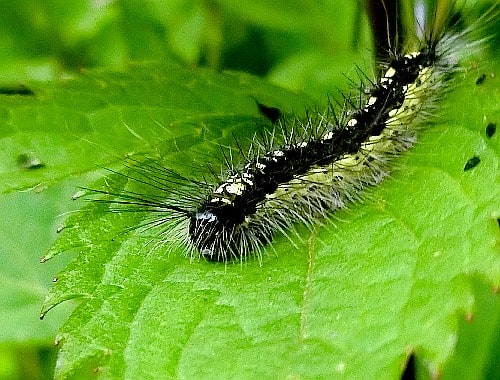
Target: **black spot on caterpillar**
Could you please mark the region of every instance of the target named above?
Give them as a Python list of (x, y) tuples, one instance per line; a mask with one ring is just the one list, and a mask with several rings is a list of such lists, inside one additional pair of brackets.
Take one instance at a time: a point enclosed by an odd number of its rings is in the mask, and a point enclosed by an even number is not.
[(18, 84), (20, 85), (4, 86), (0, 86), (0, 94), (5, 95), (15, 95), (30, 96), (34, 96), (34, 92), (29, 88), (22, 84)]
[(480, 85), (483, 84), (486, 78), (486, 74), (482, 73), (484, 74), (482, 74), (476, 79), (475, 83), (476, 85)]
[[(337, 109), (332, 105), (322, 114), (293, 118), (279, 117), (273, 130), (259, 138), (255, 138), (248, 151), (240, 150), (243, 163), (226, 157), (225, 163), (226, 169), (222, 175), (212, 172), (212, 178), (200, 180), (183, 176), (162, 166), (153, 160), (141, 162), (131, 159), (125, 164), (136, 182), (150, 188), (170, 193), (169, 198), (157, 193), (149, 194), (145, 191), (125, 191), (117, 194), (99, 190), (117, 198), (104, 201), (122, 206), (126, 209), (150, 213), (151, 219), (144, 225), (162, 228), (161, 236), (168, 236), (167, 244), (182, 244), (190, 255), (200, 254), (208, 260), (221, 261), (246, 258), (252, 252), (259, 255), (263, 246), (270, 243), (277, 232), (285, 234), (297, 222), (311, 227), (334, 210), (344, 208), (351, 202), (361, 198), (361, 192), (367, 187), (376, 185), (389, 175), (393, 158), (410, 148), (415, 143), (418, 130), (423, 127), (437, 100), (445, 90), (445, 83), (460, 69), (461, 58), (479, 45), (480, 41), (466, 41), (471, 29), (448, 32), (431, 26), (416, 49), (404, 52), (396, 48), (389, 51), (389, 57), (382, 67), (380, 78), (364, 84), (356, 96), (346, 95), (344, 103)], [(278, 114), (259, 104), (260, 111), (272, 121)]]
[(496, 132), (496, 123), (491, 122), (487, 124), (485, 131), (486, 135), (488, 138), (492, 138)]
[(479, 157), (477, 156), (473, 156), (467, 161), (464, 167), (464, 172), (472, 169), (477, 166), (480, 162), (481, 161)]

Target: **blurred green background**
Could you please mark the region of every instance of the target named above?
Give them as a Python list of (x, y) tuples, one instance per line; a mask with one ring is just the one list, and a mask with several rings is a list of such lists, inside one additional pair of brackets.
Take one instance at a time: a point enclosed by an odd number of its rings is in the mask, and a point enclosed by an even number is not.
[[(232, 0), (3, 0), (0, 5), (0, 87), (14, 87), (34, 81), (51, 81), (94, 69), (114, 71), (127, 71), (131, 62), (176, 62), (186, 66), (207, 67), (217, 71), (228, 70), (244, 71), (266, 78), (271, 82), (291, 90), (302, 92), (323, 103), (326, 95), (346, 86), (348, 81), (344, 76), (357, 76), (357, 66), (367, 69), (372, 66), (372, 51), (366, 17), (362, 10), (362, 0), (333, 0), (329, 1), (307, 0), (254, 0), (245, 2)], [(0, 200), (2, 219), (0, 223), (0, 289), (0, 379), (51, 379), (57, 353), (52, 341), (57, 329), (71, 310), (71, 303), (62, 305), (42, 322), (38, 321), (38, 313), (52, 278), (71, 257), (40, 265), (39, 258), (55, 239), (60, 214), (68, 207), (40, 200), (32, 205), (26, 194), (19, 192)], [(75, 190), (72, 186), (62, 184), (56, 189), (65, 205)], [(44, 209), (46, 218), (41, 220), (29, 217), (40, 204)], [(53, 233), (41, 240), (37, 231), (48, 227)], [(20, 225), (26, 225), (24, 230), (15, 229)]]
[[(77, 72), (96, 67), (104, 67), (115, 70), (125, 70), (131, 61), (175, 61), (186, 65), (211, 67), (216, 70), (240, 70), (266, 77), (273, 82), (295, 90), (302, 90), (307, 86), (309, 92), (316, 94), (324, 86), (330, 89), (335, 77), (341, 77), (346, 68), (352, 72), (352, 59), (347, 55), (344, 67), (339, 67), (339, 57), (346, 56), (345, 52), (360, 51), (363, 58), (369, 50), (367, 25), (363, 22), (362, 0), (348, 1), (259, 1), (243, 2), (232, 0), (114, 0), (45, 0), (20, 0), (11, 2), (3, 2), (0, 6), (0, 82), (23, 81), (29, 79), (50, 80), (69, 72)], [(331, 67), (332, 57), (337, 57), (335, 67)]]

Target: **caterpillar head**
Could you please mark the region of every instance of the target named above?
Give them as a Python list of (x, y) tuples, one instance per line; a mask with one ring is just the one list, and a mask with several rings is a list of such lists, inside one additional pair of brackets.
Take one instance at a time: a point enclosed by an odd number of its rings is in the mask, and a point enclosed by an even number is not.
[(191, 242), (204, 258), (210, 261), (224, 261), (231, 260), (232, 258), (241, 256), (237, 231), (241, 216), (237, 214), (235, 208), (229, 205), (225, 205), (221, 207), (203, 207), (190, 218), (189, 227), (189, 234)]

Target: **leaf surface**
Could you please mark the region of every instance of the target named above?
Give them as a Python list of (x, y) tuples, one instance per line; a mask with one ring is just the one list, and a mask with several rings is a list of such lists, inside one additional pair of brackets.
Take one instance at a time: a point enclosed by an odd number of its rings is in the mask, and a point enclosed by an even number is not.
[[(367, 194), (367, 201), (335, 215), (331, 223), (311, 231), (299, 226), (295, 247), (284, 237), (277, 237), (262, 261), (250, 259), (243, 263), (215, 264), (183, 257), (181, 251), (150, 243), (156, 238), (154, 230), (123, 233), (124, 229), (141, 223), (141, 217), (134, 213), (109, 213), (106, 204), (89, 204), (82, 213), (67, 219), (65, 231), (47, 257), (72, 249), (79, 251), (79, 256), (61, 274), (46, 300), (44, 312), (66, 299), (81, 298), (80, 304), (64, 326), (58, 339), (62, 342), (57, 372), (60, 377), (97, 371), (104, 377), (149, 377), (214, 378), (222, 374), (233, 378), (324, 377), (343, 375), (350, 377), (391, 378), (399, 376), (409, 355), (414, 352), (424, 358), (427, 370), (440, 372), (457, 344), (457, 310), (471, 310), (475, 302), (469, 275), (476, 273), (489, 284), (500, 284), (500, 264), (498, 248), (499, 182), (499, 153), (498, 134), (489, 139), (485, 133), (485, 120), (498, 120), (498, 79), (490, 77), (482, 86), (475, 86), (475, 74), (470, 72), (441, 103), (440, 123), (433, 124), (421, 137), (416, 147), (398, 161), (394, 176)], [(212, 120), (204, 110), (199, 120), (196, 115), (201, 105), (188, 117), (200, 124), (181, 130), (187, 134), (194, 132), (194, 144), (178, 144), (174, 153), (168, 150), (166, 160), (177, 168), (179, 156), (187, 160), (197, 156), (191, 150), (192, 145), (213, 151), (213, 140), (230, 145), (231, 139), (224, 130), (227, 125), (252, 130), (252, 121), (260, 116), (255, 113), (255, 101), (240, 101), (236, 94), (231, 113)], [(151, 130), (154, 142), (157, 129), (166, 135), (165, 145), (171, 147), (180, 127), (173, 123)], [(194, 94), (214, 93), (203, 87), (211, 82), (196, 81)], [(465, 163), (473, 156), (480, 156), (480, 164), (464, 172)], [(268, 91), (270, 101), (265, 104), (280, 104), (276, 94)], [(228, 112), (228, 105), (219, 105), (220, 112)]]

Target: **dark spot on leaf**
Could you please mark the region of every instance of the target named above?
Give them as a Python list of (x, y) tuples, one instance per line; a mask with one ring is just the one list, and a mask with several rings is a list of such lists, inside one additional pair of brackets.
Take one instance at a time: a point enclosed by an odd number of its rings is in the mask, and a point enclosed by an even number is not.
[(496, 123), (490, 122), (486, 127), (486, 135), (488, 138), (492, 138), (496, 132)]
[(18, 84), (20, 85), (4, 86), (0, 86), (0, 94), (5, 95), (15, 95), (30, 96), (34, 96), (34, 92), (29, 88), (22, 84)]
[(465, 319), (467, 323), (472, 323), (474, 319), (474, 314), (471, 312), (467, 312), (465, 315)]
[(29, 170), (43, 168), (45, 165), (41, 160), (32, 153), (25, 153), (18, 155), (18, 156), (16, 160), (18, 166), (23, 169), (31, 169)]
[(497, 221), (498, 226), (500, 229), (500, 218), (498, 218)]
[(269, 107), (260, 103), (258, 103), (259, 111), (268, 119), (274, 124), (278, 121), (282, 114), (282, 113), (278, 108), (274, 107)]
[(416, 379), (415, 361), (415, 357), (414, 353), (411, 353), (401, 376), (401, 380), (412, 380)]
[(482, 74), (476, 79), (475, 83), (476, 85), (480, 85), (483, 84), (486, 78), (486, 74), (482, 73), (484, 74)]
[(467, 171), (472, 169), (480, 163), (480, 158), (476, 156), (474, 156), (468, 160), (464, 167), (464, 171)]

